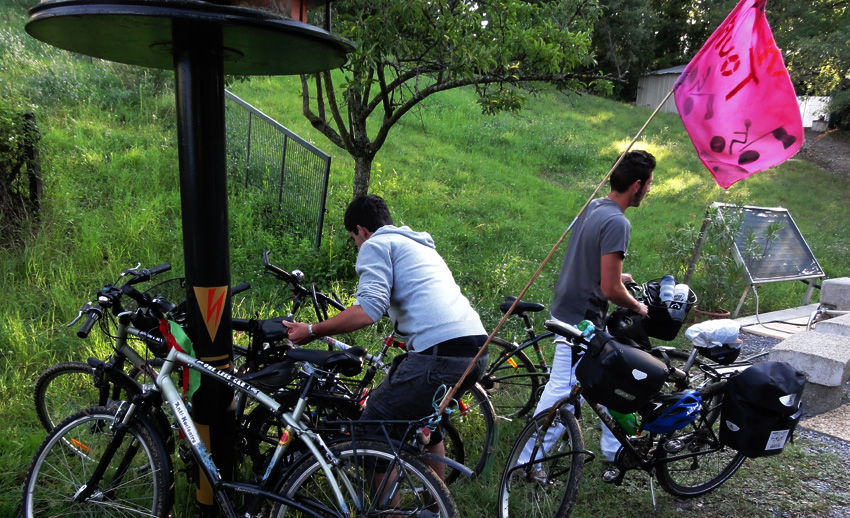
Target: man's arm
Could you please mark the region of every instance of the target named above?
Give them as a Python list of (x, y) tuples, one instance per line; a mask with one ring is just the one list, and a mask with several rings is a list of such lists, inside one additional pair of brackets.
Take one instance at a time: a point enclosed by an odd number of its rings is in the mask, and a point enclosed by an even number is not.
[[(366, 313), (360, 305), (352, 305), (330, 319), (312, 325), (312, 331), (317, 336), (327, 336), (346, 333), (360, 329), (374, 323), (374, 322)], [(313, 340), (310, 336), (308, 330), (308, 324), (295, 322), (291, 323), (284, 321), (283, 325), (289, 329), (289, 339), (294, 343), (298, 345), (302, 345)]]
[(635, 299), (628, 291), (623, 283), (622, 267), (624, 258), (622, 252), (616, 252), (603, 255), (601, 259), (601, 278), (600, 285), (603, 295), (611, 302), (617, 305), (631, 310), (645, 317), (648, 312), (648, 307)]

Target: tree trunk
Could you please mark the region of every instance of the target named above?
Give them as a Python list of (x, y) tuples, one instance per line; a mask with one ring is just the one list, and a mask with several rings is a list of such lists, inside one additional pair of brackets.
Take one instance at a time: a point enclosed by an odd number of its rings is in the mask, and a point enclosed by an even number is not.
[(368, 194), (370, 180), (372, 157), (355, 157), (355, 172), (353, 184), (353, 199)]

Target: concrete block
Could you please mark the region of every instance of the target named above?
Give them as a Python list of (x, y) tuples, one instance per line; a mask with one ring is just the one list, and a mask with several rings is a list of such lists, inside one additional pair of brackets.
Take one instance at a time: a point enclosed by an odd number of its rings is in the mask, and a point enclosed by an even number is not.
[(802, 406), (803, 410), (806, 415), (816, 415), (831, 411), (841, 406), (845, 391), (843, 386), (827, 386), (811, 382), (807, 382), (802, 395)]
[(845, 311), (850, 310), (850, 277), (841, 277), (843, 278), (825, 279), (822, 283), (820, 298), (820, 303), (831, 306), (835, 309)]
[(787, 362), (797, 369), (806, 373), (809, 382), (831, 387), (843, 387), (850, 377), (850, 337), (811, 332), (802, 332), (793, 334), (775, 346), (769, 353), (769, 360)]
[(820, 333), (844, 336), (845, 337), (850, 337), (850, 314), (847, 314), (818, 322), (814, 328), (814, 331)]

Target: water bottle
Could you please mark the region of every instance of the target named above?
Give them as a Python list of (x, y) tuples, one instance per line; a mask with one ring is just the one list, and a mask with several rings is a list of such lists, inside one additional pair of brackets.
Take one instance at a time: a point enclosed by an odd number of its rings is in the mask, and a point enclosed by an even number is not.
[(640, 426), (637, 417), (634, 413), (624, 414), (608, 409), (607, 408), (608, 413), (621, 425), (628, 435), (639, 435), (639, 431)]
[(686, 313), (686, 310), (690, 292), (688, 285), (679, 283), (675, 285), (674, 292), (673, 302), (669, 310), (669, 312), (672, 318), (677, 321), (683, 321)]
[(660, 282), (660, 290), (659, 295), (662, 303), (669, 307), (674, 298), (674, 294), (676, 282), (673, 276), (669, 274), (663, 276)]
[(595, 334), (595, 325), (588, 320), (584, 320), (580, 322), (575, 326), (581, 333), (581, 336), (588, 341), (592, 339)]

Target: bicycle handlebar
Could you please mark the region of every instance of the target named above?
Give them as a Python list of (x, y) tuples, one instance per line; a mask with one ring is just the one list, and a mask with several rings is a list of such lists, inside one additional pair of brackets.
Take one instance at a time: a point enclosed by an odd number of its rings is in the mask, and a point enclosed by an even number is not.
[(304, 274), (299, 270), (294, 270), (291, 274), (281, 268), (271, 263), (268, 258), (270, 250), (263, 251), (263, 263), (265, 268), (273, 275), (280, 280), (289, 283), (292, 291), (298, 296), (309, 296), (314, 304), (320, 302), (341, 311), (347, 308), (339, 301), (315, 289), (315, 285), (311, 285), (310, 289), (303, 286)]
[(102, 309), (98, 306), (93, 306), (88, 302), (88, 311), (82, 311), (87, 314), (86, 319), (77, 332), (77, 336), (84, 339), (88, 337), (94, 325), (102, 316)]

